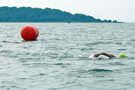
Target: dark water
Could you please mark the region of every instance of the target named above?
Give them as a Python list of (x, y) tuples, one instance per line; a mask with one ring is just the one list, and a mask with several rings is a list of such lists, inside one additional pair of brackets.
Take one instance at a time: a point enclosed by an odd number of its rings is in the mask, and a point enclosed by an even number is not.
[[(0, 83), (0, 90), (134, 90), (135, 88), (135, 45), (135, 24), (115, 24), (93, 23), (70, 23), (72, 24), (64, 23), (6, 23), (0, 23)], [(29, 25), (36, 26), (39, 30), (40, 34), (37, 41), (28, 41), (30, 42), (23, 41), (20, 35), (20, 32), (23, 27)], [(129, 57), (125, 59), (113, 59), (109, 60), (105, 57), (101, 57), (93, 60), (93, 59), (88, 58), (91, 54), (96, 53), (105, 52), (113, 54), (117, 56), (121, 53), (124, 53)]]

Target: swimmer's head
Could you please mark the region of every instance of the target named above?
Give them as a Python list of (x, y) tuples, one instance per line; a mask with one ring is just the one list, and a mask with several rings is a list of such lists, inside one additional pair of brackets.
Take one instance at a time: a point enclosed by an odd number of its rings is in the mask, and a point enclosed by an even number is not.
[(121, 53), (119, 57), (120, 58), (127, 58), (127, 56), (123, 53)]

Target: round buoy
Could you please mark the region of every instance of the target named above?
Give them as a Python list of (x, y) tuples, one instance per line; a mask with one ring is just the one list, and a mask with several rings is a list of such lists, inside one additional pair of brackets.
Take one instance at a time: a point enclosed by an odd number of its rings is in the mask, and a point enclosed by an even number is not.
[(34, 40), (38, 37), (39, 33), (38, 29), (36, 27), (32, 26), (27, 26), (23, 28), (21, 32), (21, 35), (23, 39), (27, 41)]

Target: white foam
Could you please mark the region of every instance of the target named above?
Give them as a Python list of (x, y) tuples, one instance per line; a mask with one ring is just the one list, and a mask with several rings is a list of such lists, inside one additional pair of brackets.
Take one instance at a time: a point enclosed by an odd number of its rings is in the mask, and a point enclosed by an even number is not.
[(89, 58), (95, 58), (94, 55), (95, 54), (93, 54), (88, 57)]

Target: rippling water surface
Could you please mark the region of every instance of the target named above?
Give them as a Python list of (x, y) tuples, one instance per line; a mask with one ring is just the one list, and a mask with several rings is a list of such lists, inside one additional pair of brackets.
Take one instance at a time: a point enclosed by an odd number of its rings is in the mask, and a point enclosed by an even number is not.
[[(0, 83), (0, 90), (99, 90), (134, 90), (135, 88), (135, 29), (135, 24), (116, 24), (94, 23), (69, 23), (71, 24), (65, 23), (0, 23)], [(30, 42), (23, 41), (20, 35), (20, 32), (23, 27), (28, 25), (35, 26), (39, 29), (40, 34), (37, 41), (28, 41)], [(96, 59), (92, 59), (88, 58), (91, 54), (95, 53), (99, 53), (101, 52), (105, 52), (113, 54), (117, 56), (121, 53), (124, 53), (129, 57), (125, 59), (110, 59), (110, 60), (105, 57), (100, 57)]]

